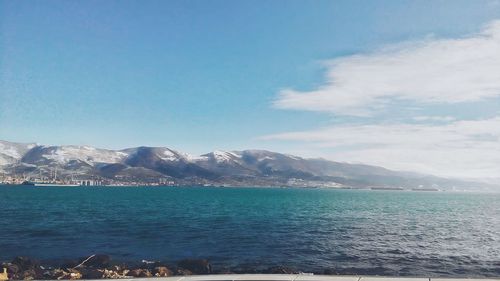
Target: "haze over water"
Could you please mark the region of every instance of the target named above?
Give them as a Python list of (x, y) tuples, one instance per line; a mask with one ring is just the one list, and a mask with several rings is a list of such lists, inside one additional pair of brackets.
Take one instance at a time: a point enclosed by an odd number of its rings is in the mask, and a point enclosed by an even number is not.
[(103, 188), (72, 187), (68, 188), (31, 188), (0, 186), (0, 213), (2, 218), (0, 236), (0, 261), (23, 255), (53, 261), (90, 255), (94, 253), (104, 253), (119, 261), (164, 260), (173, 263), (183, 258), (208, 258), (216, 268), (228, 268), (245, 270), (262, 269), (277, 265), (291, 266), (303, 271), (321, 273), (328, 268), (342, 274), (412, 275), (419, 276), (499, 276), (500, 269), (500, 194), (429, 192), (364, 191), (350, 190), (251, 188), (133, 188), (129, 187)]

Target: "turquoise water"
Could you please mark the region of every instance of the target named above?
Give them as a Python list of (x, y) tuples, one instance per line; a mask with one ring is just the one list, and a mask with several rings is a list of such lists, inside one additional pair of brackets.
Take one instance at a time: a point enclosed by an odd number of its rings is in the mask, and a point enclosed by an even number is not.
[(14, 187), (0, 186), (0, 260), (7, 260), (19, 254), (47, 260), (57, 260), (86, 256), (95, 253), (105, 253), (120, 261), (163, 260), (174, 263), (181, 258), (208, 258), (215, 267), (245, 270), (260, 269), (275, 265), (291, 266), (303, 271), (320, 273), (327, 269), (346, 274), (411, 275), (442, 276), (500, 276), (500, 194), (382, 191), (333, 190), (323, 189), (231, 188), (114, 187), (110, 188), (74, 187)]

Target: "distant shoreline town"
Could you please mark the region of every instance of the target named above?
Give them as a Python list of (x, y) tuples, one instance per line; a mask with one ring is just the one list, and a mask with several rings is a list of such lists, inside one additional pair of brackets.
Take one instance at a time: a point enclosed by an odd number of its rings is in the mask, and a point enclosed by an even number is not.
[(10, 179), (9, 178), (0, 180), (0, 185), (8, 186), (43, 187), (224, 187), (228, 188), (235, 187), (243, 187), (266, 188), (278, 187), (285, 188), (322, 188), (345, 189), (368, 190), (406, 191), (442, 191), (437, 188), (423, 188), (387, 187), (359, 187), (337, 186), (333, 186), (325, 184), (317, 184), (307, 186), (303, 185), (269, 186), (255, 186), (245, 185), (241, 186), (227, 185), (203, 184), (204, 185), (182, 185), (158, 183), (119, 182), (91, 181), (78, 181), (71, 182), (62, 181), (50, 182), (28, 181), (21, 179), (23, 178)]
[(55, 178), (51, 180), (36, 178), (32, 179), (24, 177), (12, 176), (2, 176), (0, 179), (0, 185), (14, 186), (39, 187), (189, 187), (272, 187), (287, 187), (310, 188), (323, 188), (371, 190), (385, 190), (402, 191), (406, 190), (417, 191), (442, 191), (435, 187), (423, 187), (411, 188), (401, 187), (379, 186), (353, 187), (340, 185), (335, 183), (321, 182), (307, 182), (294, 179), (289, 180), (287, 185), (275, 186), (266, 185), (262, 186), (256, 186), (244, 185), (238, 186), (234, 185), (214, 184), (197, 184), (181, 185), (177, 184), (173, 181), (145, 182), (123, 182), (106, 179), (76, 180), (59, 180)]

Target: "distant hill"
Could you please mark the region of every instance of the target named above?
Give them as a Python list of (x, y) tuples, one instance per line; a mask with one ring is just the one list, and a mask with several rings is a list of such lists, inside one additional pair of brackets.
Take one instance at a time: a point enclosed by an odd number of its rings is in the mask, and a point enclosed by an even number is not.
[(262, 150), (224, 151), (215, 151), (199, 156), (193, 156), (164, 147), (139, 147), (120, 150), (101, 149), (88, 146), (48, 146), (0, 141), (0, 169), (4, 175), (23, 176), (27, 178), (50, 178), (56, 170), (58, 178), (97, 179), (125, 183), (129, 182), (148, 183), (166, 182), (178, 185), (200, 185), (257, 186), (345, 187), (358, 188), (381, 187), (425, 188), (454, 189), (477, 189), (492, 188), (493, 185), (480, 182), (470, 182), (408, 172), (398, 172), (375, 166), (337, 162), (320, 159), (308, 159), (290, 155)]

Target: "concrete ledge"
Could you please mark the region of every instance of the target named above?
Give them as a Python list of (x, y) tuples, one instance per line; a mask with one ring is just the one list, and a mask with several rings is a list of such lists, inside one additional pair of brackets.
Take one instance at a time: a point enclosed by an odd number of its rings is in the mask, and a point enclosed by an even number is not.
[(500, 278), (440, 278), (418, 277), (390, 277), (368, 276), (336, 276), (320, 275), (298, 274), (223, 274), (219, 275), (200, 275), (186, 276), (164, 277), (141, 278), (125, 279), (121, 279), (119, 280), (134, 281), (238, 281), (316, 281), (500, 281)]
[(333, 281), (331, 280), (340, 281), (359, 281), (361, 277), (357, 276), (332, 276), (324, 275), (300, 274), (293, 280), (298, 281)]
[(430, 281), (430, 278), (426, 277), (421, 277), (423, 278), (418, 277), (412, 278), (414, 277), (378, 277), (369, 276), (365, 277), (361, 277), (361, 280), (366, 281), (384, 281), (389, 279), (393, 281)]
[(496, 281), (500, 280), (500, 277), (498, 278), (484, 277), (486, 278), (472, 278), (468, 279), (462, 278), (464, 279), (458, 278), (429, 278), (430, 280), (435, 281), (471, 281), (475, 280), (486, 281)]

